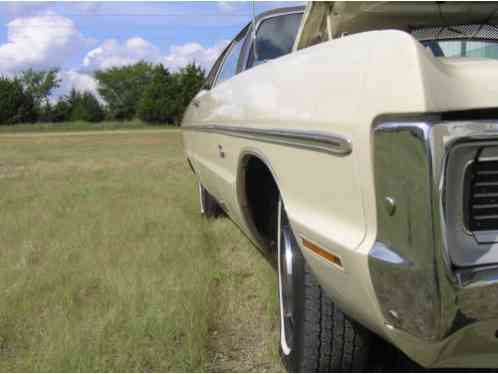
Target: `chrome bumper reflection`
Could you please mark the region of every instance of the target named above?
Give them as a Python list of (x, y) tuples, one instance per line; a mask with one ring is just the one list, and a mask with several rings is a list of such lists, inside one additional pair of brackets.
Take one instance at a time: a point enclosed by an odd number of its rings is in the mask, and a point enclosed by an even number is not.
[[(448, 156), (455, 145), (467, 142), (484, 142), (488, 144), (498, 144), (498, 121), (439, 122), (431, 119), (418, 122), (402, 123), (389, 122), (377, 125), (374, 130), (374, 159), (378, 231), (376, 244), (369, 254), (369, 267), (374, 288), (387, 325), (393, 329), (405, 332), (419, 341), (436, 343), (445, 341), (451, 336), (474, 324), (498, 318), (498, 267), (492, 266), (458, 270), (452, 265), (450, 252), (457, 236), (453, 226), (458, 224), (453, 214), (461, 214), (450, 209), (448, 204), (453, 203), (447, 195)], [(396, 203), (395, 212), (385, 207), (386, 197)]]

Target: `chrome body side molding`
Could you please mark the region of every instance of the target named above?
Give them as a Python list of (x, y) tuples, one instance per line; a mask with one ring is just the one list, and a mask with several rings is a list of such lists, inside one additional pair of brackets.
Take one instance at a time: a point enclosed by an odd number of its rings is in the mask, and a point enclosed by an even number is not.
[(247, 127), (220, 125), (207, 125), (205, 126), (184, 126), (180, 128), (187, 131), (195, 131), (215, 133), (271, 143), (329, 153), (338, 156), (346, 156), (352, 152), (352, 145), (350, 139), (341, 135), (328, 132), (279, 129), (259, 129)]

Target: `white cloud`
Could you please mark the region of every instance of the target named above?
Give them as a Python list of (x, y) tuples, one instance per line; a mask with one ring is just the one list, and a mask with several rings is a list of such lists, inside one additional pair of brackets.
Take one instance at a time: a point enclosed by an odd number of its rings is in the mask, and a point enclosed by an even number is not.
[(169, 54), (164, 57), (163, 61), (166, 66), (173, 70), (178, 69), (192, 62), (195, 62), (204, 68), (209, 69), (219, 56), (229, 42), (226, 39), (218, 42), (212, 47), (207, 47), (207, 48), (196, 42), (186, 43), (188, 44), (170, 46)]
[(0, 45), (0, 73), (7, 74), (12, 74), (27, 68), (42, 68), (60, 65), (68, 56), (89, 42), (80, 34), (72, 20), (66, 17), (60, 16), (52, 12), (48, 12), (43, 15), (20, 18), (16, 18), (7, 24), (7, 43)]
[(59, 72), (58, 77), (61, 81), (60, 85), (52, 94), (50, 98), (51, 102), (55, 103), (61, 96), (69, 94), (69, 93), (73, 87), (76, 91), (83, 92), (89, 92), (96, 96), (96, 97), (102, 104), (104, 101), (98, 93), (98, 83), (96, 79), (91, 75), (80, 71), (74, 70), (64, 70)]
[(83, 66), (87, 69), (105, 69), (117, 66), (122, 66), (135, 63), (142, 60), (155, 63), (161, 62), (170, 69), (176, 70), (192, 62), (196, 63), (207, 69), (211, 66), (218, 57), (229, 42), (225, 40), (220, 41), (211, 47), (205, 47), (196, 42), (187, 43), (182, 45), (174, 45), (169, 48), (169, 52), (166, 56), (161, 56), (160, 49), (148, 41), (140, 37), (133, 37), (122, 43), (114, 39), (109, 39), (105, 41), (98, 47), (88, 52), (83, 61)]
[(72, 88), (82, 92), (88, 91), (96, 95), (98, 95), (97, 89), (98, 85), (97, 81), (93, 76), (73, 70), (68, 70), (60, 73), (61, 78), (64, 83), (67, 87), (67, 92)]
[(114, 39), (109, 39), (105, 41), (98, 47), (88, 52), (83, 61), (83, 65), (87, 68), (94, 69), (105, 69), (116, 66), (122, 66), (135, 63), (141, 60), (152, 62), (156, 62), (160, 58), (160, 53), (159, 49), (145, 39), (138, 37), (132, 37), (122, 44)]

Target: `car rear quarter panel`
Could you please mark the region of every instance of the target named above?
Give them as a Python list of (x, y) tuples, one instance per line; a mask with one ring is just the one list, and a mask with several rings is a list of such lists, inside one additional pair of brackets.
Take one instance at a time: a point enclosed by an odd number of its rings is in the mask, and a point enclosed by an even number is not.
[[(371, 283), (368, 265), (368, 255), (376, 239), (377, 231), (376, 206), (373, 165), (373, 127), (381, 118), (424, 113), (495, 107), (498, 85), (488, 82), (498, 82), (496, 63), (472, 62), (457, 65), (435, 59), (410, 35), (399, 31), (373, 31), (349, 36), (304, 49), (246, 71), (212, 89), (202, 110), (187, 110), (184, 123), (188, 125), (224, 125), (271, 129), (315, 130), (335, 133), (350, 138), (353, 152), (345, 157), (224, 135), (184, 131), (187, 154), (212, 181), (208, 181), (227, 202), (232, 217), (248, 235), (252, 235), (242, 211), (237, 194), (237, 188), (240, 159), (248, 152), (260, 155), (272, 169), (283, 197), (289, 218), (298, 240), (304, 237), (341, 257), (344, 267), (342, 271), (303, 248), (303, 252), (322, 285), (347, 313), (376, 332), (394, 341), (408, 353), (416, 352), (417, 361), (429, 366), (437, 357), (438, 351), (400, 337), (386, 327)], [(222, 144), (227, 157), (220, 159), (216, 147)]]
[[(365, 130), (364, 122), (370, 120), (364, 97), (366, 68), (370, 59), (370, 45), (376, 38), (365, 35), (327, 43), (303, 50), (256, 67), (218, 85), (205, 95), (209, 96), (201, 110), (188, 110), (184, 124), (193, 125), (223, 125), (267, 129), (284, 129), (331, 132), (341, 135), (353, 141), (353, 151), (351, 155), (342, 156), (211, 133), (185, 132), (188, 153), (201, 170), (201, 179), (204, 170), (210, 169), (216, 180), (213, 184), (214, 194), (223, 199), (233, 218), (248, 235), (252, 235), (238, 197), (238, 179), (240, 160), (247, 153), (259, 154), (272, 170), (282, 195), (291, 224), (299, 240), (304, 237), (341, 257), (344, 267), (342, 271), (310, 252), (304, 251), (309, 263), (327, 290), (344, 309), (377, 331), (378, 314), (370, 308), (357, 309), (358, 302), (364, 305), (376, 305), (369, 284), (362, 281), (366, 268), (366, 260), (358, 261), (358, 250), (365, 239), (369, 225), (365, 209), (363, 185), (372, 181), (365, 181), (361, 175), (361, 152), (369, 153), (369, 149), (361, 150), (362, 144), (355, 144), (358, 131)], [(222, 146), (226, 156), (222, 159), (216, 155), (218, 145)]]
[[(291, 224), (298, 237), (305, 237), (340, 256), (344, 264), (344, 271), (338, 270), (313, 254), (304, 251), (310, 264), (324, 286), (346, 311), (375, 330), (384, 329), (370, 281), (367, 256), (376, 238), (376, 213), (373, 168), (372, 128), (375, 121), (385, 115), (400, 115), (493, 106), (496, 89), (479, 89), (490, 76), (472, 80), (471, 71), (436, 61), (411, 35), (398, 31), (373, 31), (349, 36), (304, 49), (246, 71), (206, 92), (201, 109), (187, 111), (184, 123), (195, 125), (225, 125), (269, 129), (287, 129), (332, 132), (352, 139), (352, 154), (341, 156), (216, 134), (185, 132), (186, 150), (215, 189), (217, 196), (224, 199), (235, 221), (251, 236), (237, 196), (237, 179), (240, 158), (248, 151), (261, 155), (272, 168), (283, 197)], [(217, 154), (217, 145), (223, 145), (226, 156), (223, 160)], [(457, 94), (467, 88), (474, 94)], [(360, 311), (359, 304), (368, 306)]]

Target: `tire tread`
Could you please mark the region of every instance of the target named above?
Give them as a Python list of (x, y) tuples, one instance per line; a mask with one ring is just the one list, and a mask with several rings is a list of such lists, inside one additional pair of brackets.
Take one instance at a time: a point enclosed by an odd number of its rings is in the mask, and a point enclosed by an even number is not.
[(371, 337), (371, 333), (362, 326), (349, 318), (332, 302), (318, 283), (305, 263), (304, 286), (304, 338), (302, 362), (299, 371), (314, 372), (347, 371), (363, 371), (367, 362)]

